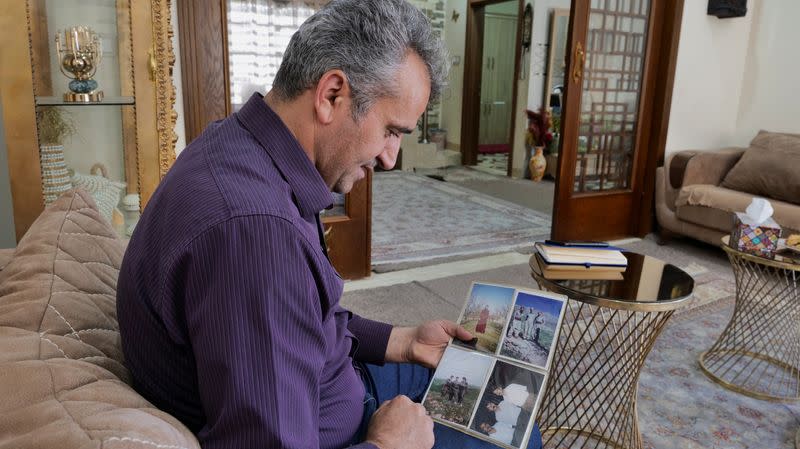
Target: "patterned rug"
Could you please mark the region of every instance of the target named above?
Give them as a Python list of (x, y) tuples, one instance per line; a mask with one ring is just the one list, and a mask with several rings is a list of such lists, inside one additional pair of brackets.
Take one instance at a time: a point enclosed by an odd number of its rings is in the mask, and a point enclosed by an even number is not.
[(530, 244), (534, 240), (544, 238), (550, 233), (551, 221), (550, 216), (455, 185), (407, 172), (376, 172), (373, 182), (372, 260), (374, 269), (386, 271), (392, 265), (465, 255), (484, 254), (511, 251)]
[(726, 389), (713, 382), (701, 372), (697, 360), (700, 353), (712, 346), (730, 319), (733, 309), (734, 298), (730, 297), (673, 316), (649, 355), (640, 377), (639, 390), (639, 421), (645, 448), (662, 449), (678, 448), (687, 449), (730, 449), (749, 448), (794, 449), (795, 434), (800, 426), (800, 403), (784, 404), (755, 399)]

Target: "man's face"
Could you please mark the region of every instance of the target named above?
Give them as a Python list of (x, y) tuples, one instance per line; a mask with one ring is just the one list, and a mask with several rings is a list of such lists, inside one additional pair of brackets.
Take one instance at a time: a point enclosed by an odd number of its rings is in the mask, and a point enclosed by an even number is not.
[(316, 145), (321, 150), (317, 152), (317, 167), (326, 183), (339, 193), (348, 193), (357, 181), (363, 179), (376, 163), (380, 163), (386, 170), (392, 168), (395, 164), (399, 151), (402, 134), (411, 132), (416, 126), (417, 121), (426, 108), (430, 93), (430, 82), (426, 66), (420, 57), (414, 52), (409, 52), (397, 73), (395, 80), (395, 90), (397, 95), (378, 99), (360, 120), (354, 121), (351, 112), (352, 101), (348, 97), (344, 103), (345, 107), (337, 111), (337, 117), (330, 129)]
[(486, 404), (486, 408), (491, 411), (497, 411), (499, 407), (498, 406), (497, 404), (490, 402)]

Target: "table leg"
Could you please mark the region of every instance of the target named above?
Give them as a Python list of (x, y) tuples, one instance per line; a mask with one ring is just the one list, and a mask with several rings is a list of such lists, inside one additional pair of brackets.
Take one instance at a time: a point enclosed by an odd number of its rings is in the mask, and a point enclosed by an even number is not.
[(656, 339), (671, 315), (672, 311), (646, 313), (606, 308), (569, 300), (547, 385), (537, 417), (545, 448), (593, 448), (606, 447), (642, 449), (642, 442), (638, 424), (636, 400), (640, 370)]

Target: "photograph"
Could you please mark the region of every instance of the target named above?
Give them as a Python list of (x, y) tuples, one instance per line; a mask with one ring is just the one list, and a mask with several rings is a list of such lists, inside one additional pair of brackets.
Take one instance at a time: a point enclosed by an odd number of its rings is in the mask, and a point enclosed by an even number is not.
[(501, 348), (500, 355), (531, 364), (544, 370), (548, 368), (549, 360), (557, 342), (555, 338), (564, 306), (566, 301), (534, 292), (518, 291), (512, 314), (504, 334)]
[(544, 374), (501, 361), (497, 361), (479, 403), (478, 408), (469, 428), (497, 442), (519, 448), (524, 441), (530, 424), (534, 415), (539, 396), (544, 385)]
[(436, 418), (465, 427), (467, 426), (493, 362), (492, 358), (476, 353), (465, 351), (451, 347), (447, 348), (437, 368), (428, 391), (423, 401), (424, 406), (432, 418)]
[(496, 353), (509, 312), (513, 304), (515, 289), (510, 287), (501, 286), (478, 283), (474, 283), (472, 287), (468, 301), (459, 323), (474, 336), (473, 341), (465, 342), (454, 340), (454, 344), (485, 352)]

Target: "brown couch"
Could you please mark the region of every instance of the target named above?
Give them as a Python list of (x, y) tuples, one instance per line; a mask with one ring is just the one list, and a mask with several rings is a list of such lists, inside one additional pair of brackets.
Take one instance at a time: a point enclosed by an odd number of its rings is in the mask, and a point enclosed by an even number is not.
[(784, 234), (800, 229), (800, 135), (761, 131), (753, 140), (748, 148), (729, 148), (701, 151), (683, 151), (671, 154), (656, 174), (656, 215), (661, 231), (660, 243), (665, 243), (674, 234), (689, 236), (718, 246), (722, 237), (729, 234), (733, 227), (733, 212), (744, 212), (754, 197), (767, 198), (773, 207), (775, 221), (785, 229)]
[(157, 409), (132, 389), (130, 375), (125, 367), (116, 317), (115, 292), (117, 276), (124, 251), (124, 244), (99, 214), (90, 196), (84, 192), (74, 190), (64, 195), (45, 210), (14, 249), (0, 252), (0, 399), (0, 448), (99, 448), (180, 449), (200, 448), (190, 431), (175, 418)]

